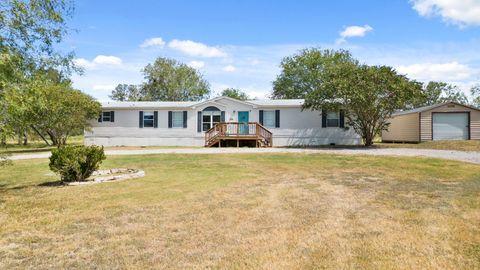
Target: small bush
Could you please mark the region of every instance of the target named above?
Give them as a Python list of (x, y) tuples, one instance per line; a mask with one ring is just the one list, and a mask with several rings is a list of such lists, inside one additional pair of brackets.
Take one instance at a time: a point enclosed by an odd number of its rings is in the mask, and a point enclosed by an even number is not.
[(9, 160), (7, 155), (5, 154), (0, 153), (0, 167), (9, 165), (13, 165), (12, 164), (11, 160)]
[(61, 176), (61, 180), (66, 182), (79, 181), (85, 181), (94, 171), (98, 169), (102, 161), (106, 159), (103, 147), (93, 146), (65, 146), (63, 147), (52, 150), (52, 154), (50, 158), (50, 162), (49, 166), (51, 170)]

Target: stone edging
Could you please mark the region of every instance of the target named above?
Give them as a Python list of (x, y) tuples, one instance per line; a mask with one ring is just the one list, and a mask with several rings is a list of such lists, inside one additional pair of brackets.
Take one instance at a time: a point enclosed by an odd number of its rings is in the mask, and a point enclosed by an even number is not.
[(129, 169), (119, 168), (121, 169), (117, 169), (99, 170), (94, 172), (90, 178), (86, 181), (76, 182), (70, 182), (65, 184), (72, 186), (86, 185), (100, 183), (105, 182), (120, 181), (129, 179), (142, 177), (145, 176), (145, 172), (143, 170)]

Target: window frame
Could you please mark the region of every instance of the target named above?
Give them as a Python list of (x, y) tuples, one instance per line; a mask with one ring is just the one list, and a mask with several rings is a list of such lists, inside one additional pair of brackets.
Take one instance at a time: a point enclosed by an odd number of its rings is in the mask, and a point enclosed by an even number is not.
[[(171, 124), (171, 128), (184, 128), (184, 111), (172, 111), (172, 116), (171, 114), (172, 120), (171, 118), (172, 123)], [(175, 119), (174, 121), (175, 115), (180, 115), (180, 117), (181, 121), (179, 123), (177, 118), (177, 124), (181, 123), (179, 124), (181, 125), (177, 126), (175, 124)]]
[[(201, 124), (202, 128), (202, 132), (206, 132), (216, 124), (220, 123), (221, 121), (221, 111), (202, 111), (202, 122)], [(204, 116), (209, 116), (209, 122), (205, 122), (204, 120)], [(219, 117), (219, 121), (214, 121), (214, 116), (218, 116)], [(205, 125), (208, 124), (209, 126), (209, 128), (205, 129)]]
[[(276, 111), (274, 110), (264, 110), (263, 113), (263, 126), (267, 128), (276, 128)], [(271, 125), (268, 125), (266, 119), (267, 119), (266, 115), (268, 114), (271, 113), (272, 115), (273, 116)]]
[[(144, 111), (143, 114), (143, 120), (142, 118), (143, 123), (143, 127), (146, 128), (154, 128), (155, 126), (155, 122), (154, 124), (155, 119), (154, 116), (154, 112), (152, 111)], [(151, 120), (151, 127), (149, 124), (147, 127), (146, 122), (146, 121), (150, 122)], [(151, 119), (146, 119), (146, 116), (151, 116)]]
[[(102, 122), (111, 122), (111, 111), (102, 111)], [(106, 119), (105, 115), (107, 112), (108, 116)], [(106, 120), (107, 119), (109, 120)]]
[[(338, 111), (333, 111), (335, 112), (329, 111), (327, 111), (326, 116), (326, 127), (340, 127), (340, 112)], [(330, 120), (336, 120), (336, 125), (331, 125), (329, 121)], [(332, 115), (330, 114), (332, 114), (336, 114), (336, 118), (329, 117)]]

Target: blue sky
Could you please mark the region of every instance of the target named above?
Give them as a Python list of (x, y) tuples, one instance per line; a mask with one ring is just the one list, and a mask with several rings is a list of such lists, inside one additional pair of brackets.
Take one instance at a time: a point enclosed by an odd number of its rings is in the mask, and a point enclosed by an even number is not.
[(398, 71), (421, 81), (442, 80), (457, 84), (466, 91), (472, 85), (480, 81), (480, 0), (432, 0), (294, 1), (103, 1), (77, 0), (74, 17), (68, 23), (74, 30), (61, 45), (64, 50), (75, 50), (77, 64), (85, 68), (84, 76), (74, 75), (74, 86), (101, 100), (107, 100), (110, 92), (119, 83), (139, 84), (142, 80), (141, 68), (158, 57), (171, 57), (199, 69), (210, 83), (214, 94), (227, 87), (237, 87), (247, 92), (251, 98), (266, 98), (271, 91), (271, 83), (280, 72), (279, 65), (282, 58), (307, 47), (342, 48), (350, 50), (355, 57), (368, 64), (383, 64), (395, 67)]

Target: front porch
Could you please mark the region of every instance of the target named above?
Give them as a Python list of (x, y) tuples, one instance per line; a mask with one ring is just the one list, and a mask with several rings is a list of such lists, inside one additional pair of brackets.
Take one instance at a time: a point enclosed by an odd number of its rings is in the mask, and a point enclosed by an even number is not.
[(260, 124), (256, 122), (222, 122), (217, 124), (205, 133), (205, 146), (208, 147), (236, 146), (237, 147), (243, 146), (260, 147), (272, 147), (272, 133)]

